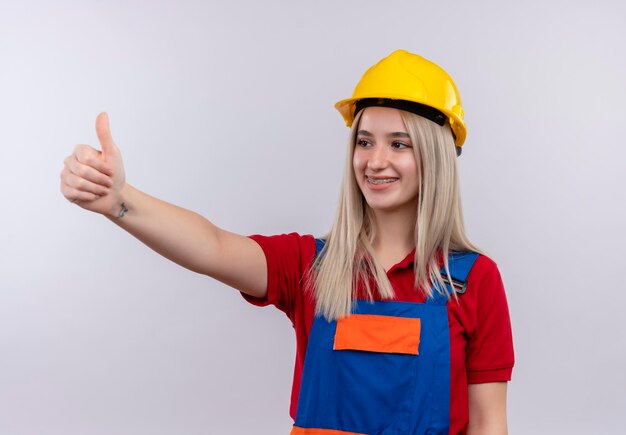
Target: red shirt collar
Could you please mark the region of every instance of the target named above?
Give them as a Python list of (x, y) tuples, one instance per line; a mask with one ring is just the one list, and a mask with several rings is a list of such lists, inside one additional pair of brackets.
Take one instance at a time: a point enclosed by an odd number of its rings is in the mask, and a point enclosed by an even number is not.
[(395, 270), (408, 268), (413, 266), (414, 262), (415, 252), (415, 247), (405, 258), (398, 263), (392, 266), (386, 273), (390, 273)]
[[(404, 259), (390, 268), (387, 273), (391, 272), (398, 269), (402, 269), (411, 267), (414, 265), (415, 255), (416, 249), (414, 248)], [(443, 267), (443, 256), (441, 250), (438, 250), (436, 255), (437, 263), (440, 268)]]

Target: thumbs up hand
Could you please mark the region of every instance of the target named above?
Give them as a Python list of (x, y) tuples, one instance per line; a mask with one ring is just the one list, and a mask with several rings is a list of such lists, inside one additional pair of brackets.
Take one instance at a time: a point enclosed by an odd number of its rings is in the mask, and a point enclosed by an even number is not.
[(99, 113), (96, 122), (96, 131), (101, 147), (100, 151), (88, 145), (77, 145), (73, 153), (64, 160), (64, 167), (60, 175), (61, 181), (61, 191), (67, 200), (91, 211), (116, 217), (121, 203), (121, 192), (125, 184), (125, 174), (121, 154), (111, 135), (107, 112)]

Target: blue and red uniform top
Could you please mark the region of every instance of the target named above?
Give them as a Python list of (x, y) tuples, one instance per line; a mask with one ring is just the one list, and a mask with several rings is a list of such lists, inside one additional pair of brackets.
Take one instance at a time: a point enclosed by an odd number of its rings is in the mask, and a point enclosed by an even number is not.
[[(297, 347), (291, 401), (290, 413), (301, 433), (308, 433), (306, 428), (326, 428), (338, 431), (329, 433), (465, 433), (469, 418), (467, 384), (510, 381), (514, 361), (514, 355), (508, 306), (501, 277), (495, 263), (486, 256), (477, 255), (466, 278), (467, 290), (456, 299), (425, 300), (423, 293), (414, 289), (413, 252), (388, 270), (387, 275), (396, 295), (395, 299), (355, 305), (361, 312), (344, 325), (322, 321), (315, 316), (315, 303), (310, 289), (305, 288), (304, 277), (316, 256), (316, 242), (313, 236), (293, 233), (274, 236), (251, 236), (261, 247), (266, 256), (268, 272), (268, 295), (261, 299), (242, 294), (250, 303), (260, 306), (274, 305), (289, 317), (295, 330)], [(389, 369), (398, 372), (416, 372), (430, 379), (436, 377), (425, 367), (435, 367), (446, 372), (444, 381), (433, 390), (442, 390), (445, 406), (433, 405), (433, 396), (420, 396), (411, 390), (410, 396), (403, 400), (394, 392), (394, 403), (389, 405), (389, 412), (402, 412), (406, 409), (430, 407), (435, 409), (425, 424), (419, 410), (396, 427), (379, 428), (379, 421), (364, 422), (362, 417), (351, 417), (348, 410), (346, 416), (328, 417), (329, 421), (318, 421), (318, 414), (331, 415), (334, 403), (353, 403), (355, 398), (344, 398), (344, 386), (336, 393), (329, 393), (319, 380), (328, 377), (327, 383), (341, 385), (353, 382), (355, 373), (376, 373), (385, 368), (362, 365), (360, 361), (341, 369), (342, 364), (351, 364), (352, 353), (360, 357), (368, 352), (351, 342), (359, 333), (359, 328), (371, 328), (362, 322), (377, 321), (376, 330), (386, 330), (381, 321), (400, 319), (393, 327), (415, 330), (422, 328), (421, 343), (419, 332), (416, 337), (419, 352), (395, 350), (397, 361), (393, 362), (385, 357), (383, 364), (398, 364)], [(381, 392), (375, 386), (368, 385), (355, 393), (358, 397), (369, 396), (374, 411), (366, 413), (384, 420), (384, 408), (389, 400), (376, 401)], [(430, 313), (443, 308), (445, 332), (445, 349), (438, 349), (437, 339), (432, 339), (432, 325), (442, 325)], [(426, 362), (431, 346), (438, 356), (428, 366)], [(346, 373), (323, 373), (325, 365)], [(324, 363), (325, 351), (332, 358), (338, 354), (340, 359)], [(327, 351), (316, 344), (325, 340), (331, 344)], [(400, 346), (410, 346), (411, 337), (404, 337)], [(414, 357), (420, 366), (403, 366)], [(436, 418), (445, 418), (445, 425), (434, 422)], [(401, 420), (390, 413), (386, 420)], [(397, 381), (405, 387), (411, 379)], [(428, 305), (442, 305), (428, 310)], [(394, 388), (384, 383), (382, 389)], [(307, 347), (309, 353), (306, 371)], [(303, 404), (299, 410), (299, 397)]]

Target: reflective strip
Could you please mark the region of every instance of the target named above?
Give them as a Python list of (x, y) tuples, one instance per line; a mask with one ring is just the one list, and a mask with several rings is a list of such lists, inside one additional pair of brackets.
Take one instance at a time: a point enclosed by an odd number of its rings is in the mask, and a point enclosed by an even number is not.
[(412, 318), (365, 314), (354, 314), (338, 320), (334, 340), (334, 350), (357, 350), (374, 352), (418, 355), (421, 329), (421, 322), (419, 318)]
[(338, 430), (328, 429), (308, 428), (304, 428), (293, 426), (293, 428), (289, 435), (368, 435), (361, 433), (349, 432)]

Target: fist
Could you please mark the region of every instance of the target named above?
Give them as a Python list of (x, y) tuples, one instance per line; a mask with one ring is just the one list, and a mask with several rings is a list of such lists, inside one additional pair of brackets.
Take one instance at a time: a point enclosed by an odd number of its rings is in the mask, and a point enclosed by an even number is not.
[(101, 149), (100, 151), (88, 145), (77, 145), (72, 154), (65, 158), (64, 167), (60, 174), (61, 182), (61, 192), (67, 200), (87, 210), (111, 216), (117, 216), (122, 200), (122, 190), (125, 185), (125, 175), (120, 151), (113, 139), (110, 131), (108, 115), (103, 111), (96, 119), (96, 130)]

